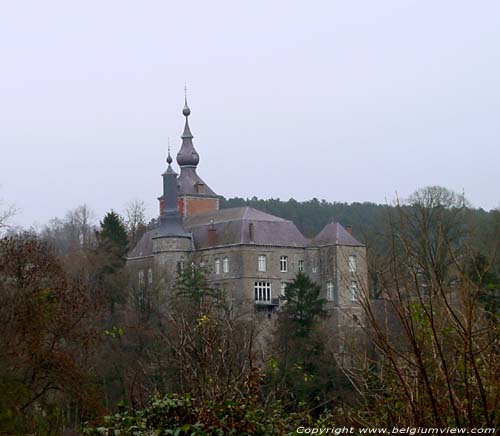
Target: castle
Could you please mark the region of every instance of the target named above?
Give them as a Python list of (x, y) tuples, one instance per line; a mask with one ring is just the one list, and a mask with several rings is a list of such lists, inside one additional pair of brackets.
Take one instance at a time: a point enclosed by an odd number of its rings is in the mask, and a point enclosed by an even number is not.
[[(197, 174), (199, 156), (193, 144), (193, 139), (188, 120), (191, 112), (186, 99), (183, 111), (185, 122), (181, 148), (177, 155), (177, 162), (180, 168), (179, 176), (172, 168), (172, 158), (169, 150), (167, 160), (168, 167), (163, 174), (163, 194), (159, 198), (160, 206), (159, 225), (155, 230), (147, 232), (129, 254), (127, 263), (137, 276), (138, 286), (145, 288), (155, 286), (161, 280), (167, 291), (174, 281), (178, 272), (188, 264), (194, 263), (207, 269), (210, 282), (215, 286), (225, 289), (233, 302), (248, 309), (270, 313), (278, 308), (287, 283), (291, 282), (299, 271), (304, 272), (320, 285), (329, 310), (347, 309), (350, 314), (359, 310), (360, 292), (366, 292), (367, 286), (366, 247), (353, 236), (350, 230), (335, 222), (328, 223), (312, 240), (305, 238), (293, 222), (249, 207), (219, 209), (219, 197)], [(343, 323), (341, 318), (337, 318), (339, 326)]]

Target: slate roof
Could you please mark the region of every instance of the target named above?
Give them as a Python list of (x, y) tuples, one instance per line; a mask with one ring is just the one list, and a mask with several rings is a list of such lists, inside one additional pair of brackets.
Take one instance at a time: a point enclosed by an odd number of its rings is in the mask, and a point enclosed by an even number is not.
[(324, 227), (319, 234), (314, 237), (311, 241), (311, 246), (317, 246), (337, 244), (341, 245), (354, 246), (365, 246), (360, 242), (349, 232), (339, 223), (331, 222)]
[[(269, 246), (298, 247), (314, 247), (328, 245), (365, 246), (357, 240), (340, 224), (334, 222), (327, 224), (317, 236), (310, 240), (306, 239), (292, 221), (277, 217), (250, 207), (240, 207), (215, 211), (188, 217), (184, 219), (184, 227), (186, 231), (192, 234), (196, 249), (212, 247), (208, 232), (212, 226), (216, 229), (216, 246), (250, 244)], [(147, 256), (152, 254), (152, 238), (156, 231), (146, 232), (137, 245), (129, 254), (129, 258)], [(253, 238), (250, 237), (250, 224), (253, 224)]]
[(152, 255), (152, 251), (153, 247), (152, 238), (154, 231), (147, 231), (142, 237), (134, 248), (128, 252), (128, 258), (132, 258), (143, 257)]
[[(196, 168), (192, 167), (181, 167), (180, 175), (178, 178), (178, 191), (179, 195), (187, 195), (207, 197), (219, 197), (201, 178), (196, 172)], [(203, 193), (198, 192), (197, 185), (203, 185)]]
[[(216, 245), (254, 244), (259, 245), (297, 247), (307, 247), (308, 241), (300, 232), (292, 221), (283, 219), (249, 207), (241, 207), (215, 211), (186, 218), (184, 222), (185, 228), (193, 234), (195, 248), (207, 248), (211, 246), (209, 239), (209, 229), (213, 226), (216, 230)], [(250, 236), (250, 224), (253, 224), (253, 237)]]

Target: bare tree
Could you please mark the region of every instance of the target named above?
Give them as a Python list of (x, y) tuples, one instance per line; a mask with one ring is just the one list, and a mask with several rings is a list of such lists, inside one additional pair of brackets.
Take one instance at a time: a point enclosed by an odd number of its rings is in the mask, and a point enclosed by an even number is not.
[(41, 236), (46, 240), (50, 241), (59, 254), (66, 254), (72, 251), (93, 246), (95, 242), (95, 235), (94, 214), (88, 206), (84, 204), (79, 206), (75, 210), (68, 211), (64, 219), (57, 218), (53, 218), (49, 223), (41, 232)]
[(141, 200), (134, 200), (129, 203), (126, 208), (126, 220), (125, 222), (129, 236), (129, 239), (131, 246), (135, 246), (146, 230), (146, 219), (145, 212), (146, 210), (144, 202)]
[(16, 208), (12, 205), (5, 206), (2, 200), (0, 200), (0, 232), (4, 229), (6, 229), (10, 227), (9, 225), (9, 221), (17, 212)]
[(487, 246), (478, 246), (475, 241), (473, 228), (468, 225), (466, 200), (461, 196), (437, 186), (417, 191), (405, 204), (397, 204), (394, 213), (390, 215), (388, 236), (390, 248), (376, 271), (380, 298), (376, 300), (364, 299), (363, 304), (368, 320), (370, 337), (378, 352), (378, 357), (371, 362), (370, 371), (360, 372), (353, 378), (365, 401), (363, 412), (358, 414), (358, 421), (364, 423), (394, 425), (475, 427), (484, 426), (492, 427), (500, 425), (500, 372), (499, 345), (500, 331), (498, 315), (486, 302), (498, 296), (499, 278), (494, 273), (498, 268), (500, 245), (500, 221)]

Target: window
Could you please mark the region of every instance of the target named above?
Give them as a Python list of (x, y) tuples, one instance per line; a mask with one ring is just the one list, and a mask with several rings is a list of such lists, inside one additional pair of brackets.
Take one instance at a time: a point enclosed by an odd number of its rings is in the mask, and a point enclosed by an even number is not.
[(228, 273), (229, 271), (229, 261), (227, 257), (224, 257), (223, 260), (223, 273)]
[(180, 274), (183, 272), (184, 268), (184, 261), (178, 261), (177, 264), (177, 273)]
[(349, 255), (348, 263), (349, 265), (349, 271), (352, 272), (356, 272), (357, 270), (357, 260), (356, 255)]
[(218, 259), (215, 259), (215, 274), (220, 274), (220, 259), (216, 258)]
[(300, 259), (299, 261), (298, 259), (298, 270), (299, 272), (303, 272), (304, 270), (304, 260)]
[(284, 297), (286, 295), (286, 291), (287, 283), (285, 282), (281, 282), (280, 293), (280, 295)]
[(287, 272), (288, 264), (288, 257), (286, 256), (281, 256), (280, 259), (280, 271), (283, 272)]
[(153, 272), (151, 268), (149, 268), (148, 271), (148, 285), (152, 285), (153, 281)]
[(329, 301), (333, 301), (334, 299), (334, 291), (333, 282), (329, 281), (326, 286), (327, 294), (327, 300)]
[(143, 270), (139, 270), (138, 275), (138, 283), (139, 287), (143, 287), (145, 283), (144, 278), (144, 272)]
[(261, 272), (265, 272), (266, 270), (266, 256), (264, 255), (259, 255), (258, 258), (258, 271)]
[(269, 282), (255, 282), (254, 285), (255, 297), (255, 301), (258, 302), (271, 302), (271, 283)]
[(318, 266), (314, 266), (312, 269), (312, 273), (317, 273), (318, 268), (316, 267)]
[(350, 289), (351, 291), (351, 301), (357, 301), (358, 297), (357, 284), (358, 283), (354, 281), (352, 282), (351, 283)]

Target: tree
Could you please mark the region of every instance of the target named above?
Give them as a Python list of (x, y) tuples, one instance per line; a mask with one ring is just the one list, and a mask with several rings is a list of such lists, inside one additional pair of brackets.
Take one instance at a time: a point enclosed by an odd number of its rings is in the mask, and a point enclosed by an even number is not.
[(95, 230), (92, 222), (94, 215), (88, 206), (84, 204), (74, 209), (67, 212), (64, 218), (53, 218), (44, 228), (41, 233), (41, 237), (50, 243), (57, 255), (63, 255), (88, 249), (94, 247), (95, 243)]
[(430, 187), (417, 191), (406, 203), (397, 204), (388, 218), (388, 252), (376, 273), (380, 287), (379, 300), (365, 300), (363, 303), (370, 326), (369, 333), (373, 344), (380, 353), (367, 367), (372, 369), (359, 377), (357, 386), (366, 402), (359, 413), (360, 421), (372, 425), (395, 425), (439, 427), (450, 425), (458, 427), (499, 426), (500, 371), (498, 343), (500, 332), (498, 314), (492, 311), (491, 300), (485, 301), (490, 286), (496, 287), (497, 280), (492, 271), (497, 268), (500, 249), (500, 231), (490, 237), (489, 244), (481, 247), (483, 253), (479, 256), (474, 237), (475, 230), (468, 219), (469, 211), (462, 196), (438, 187)]
[(92, 388), (90, 375), (92, 370), (91, 358), (97, 335), (91, 322), (98, 313), (98, 300), (86, 283), (80, 280), (73, 280), (67, 276), (48, 245), (37, 237), (28, 233), (0, 239), (0, 411), (0, 433), (11, 433), (14, 429), (20, 433), (29, 433), (43, 428), (49, 429), (73, 420), (78, 421), (85, 417), (88, 412), (95, 409), (97, 401)]
[(4, 229), (8, 228), (9, 226), (9, 220), (16, 214), (16, 210), (14, 206), (7, 206), (6, 208), (2, 208), (3, 203), (0, 199), (0, 232)]
[(130, 246), (135, 246), (143, 235), (147, 230), (145, 212), (145, 205), (143, 201), (138, 200), (134, 200), (127, 205), (126, 212), (126, 226), (128, 234)]
[(109, 211), (100, 223), (101, 230), (97, 232), (98, 241), (100, 246), (106, 248), (111, 251), (115, 252), (120, 256), (126, 256), (128, 245), (128, 238), (126, 229), (120, 216), (113, 211)]
[(253, 321), (234, 312), (224, 292), (209, 285), (205, 271), (192, 264), (180, 273), (168, 308), (162, 321), (154, 360), (158, 362), (157, 368), (170, 392), (190, 393), (200, 400), (220, 401), (236, 399), (253, 401), (260, 383), (255, 383), (260, 376), (260, 370), (257, 363), (254, 343), (257, 332)]
[(325, 300), (320, 297), (321, 287), (305, 274), (299, 271), (294, 281), (286, 286), (282, 307), (278, 315), (276, 330), (272, 350), (272, 356), (268, 373), (268, 384), (274, 398), (283, 401), (286, 406), (293, 410), (297, 409), (297, 404), (302, 402), (308, 407), (314, 407), (324, 402), (331, 385), (331, 379), (335, 377), (331, 372), (332, 364), (324, 365), (324, 340), (319, 335), (319, 321), (326, 316)]
[(318, 319), (326, 315), (326, 311), (324, 308), (326, 301), (320, 297), (321, 289), (320, 285), (313, 281), (304, 272), (299, 272), (293, 282), (289, 283), (285, 289), (285, 295), (281, 298), (285, 304), (279, 318), (292, 328), (293, 335), (299, 337), (308, 337)]

